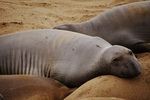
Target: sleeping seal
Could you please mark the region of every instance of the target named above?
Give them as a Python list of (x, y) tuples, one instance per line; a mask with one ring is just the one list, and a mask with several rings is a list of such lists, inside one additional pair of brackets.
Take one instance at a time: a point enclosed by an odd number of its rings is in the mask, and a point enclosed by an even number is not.
[(150, 1), (142, 1), (144, 2), (139, 2), (128, 4), (114, 8), (103, 13), (97, 16), (96, 17), (84, 22), (75, 24), (68, 24), (57, 26), (54, 28), (57, 29), (73, 31), (89, 35), (94, 36), (92, 35), (98, 36), (104, 39), (113, 45), (121, 45), (126, 47), (130, 49), (135, 53), (146, 52), (150, 52)]
[(79, 86), (85, 82), (91, 79), (100, 75), (106, 75), (104, 74), (115, 75), (121, 77), (135, 77), (141, 73), (141, 67), (131, 50), (121, 46), (115, 45), (113, 46), (106, 41), (99, 37), (94, 37), (76, 33), (74, 32), (58, 30), (50, 29), (43, 29), (41, 30), (34, 30), (30, 31), (22, 32), (0, 36), (0, 74), (26, 74), (42, 76), (46, 77), (50, 77), (59, 81), (69, 87), (74, 87)]
[[(4, 98), (4, 100), (63, 100), (63, 99), (74, 91), (74, 89), (70, 89), (65, 86), (59, 82), (50, 78), (41, 77), (37, 76), (27, 75), (0, 75), (0, 93), (2, 93)], [(0, 100), (2, 100), (1, 98)]]

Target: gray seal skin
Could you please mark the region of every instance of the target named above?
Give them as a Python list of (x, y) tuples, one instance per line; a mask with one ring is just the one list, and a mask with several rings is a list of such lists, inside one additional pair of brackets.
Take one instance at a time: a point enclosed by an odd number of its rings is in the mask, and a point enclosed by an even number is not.
[(93, 36), (98, 36), (104, 39), (113, 45), (121, 45), (126, 47), (130, 49), (135, 53), (146, 52), (150, 52), (150, 1), (143, 1), (145, 2), (140, 2), (132, 3), (124, 5), (108, 10), (101, 14), (87, 21), (81, 23), (71, 24), (66, 24), (54, 27), (54, 29), (67, 30), (81, 33)]
[(6, 75), (11, 74), (25, 74), (42, 76), (46, 77), (50, 77), (59, 81), (69, 87), (74, 87), (79, 86), (85, 82), (91, 79), (100, 75), (115, 75), (119, 77), (135, 77), (141, 73), (141, 67), (131, 50), (121, 46), (115, 45), (113, 46), (106, 41), (99, 37), (94, 37), (76, 33), (74, 32), (60, 30), (50, 29), (44, 29), (40, 30), (36, 30), (21, 32), (0, 36), (0, 74)]

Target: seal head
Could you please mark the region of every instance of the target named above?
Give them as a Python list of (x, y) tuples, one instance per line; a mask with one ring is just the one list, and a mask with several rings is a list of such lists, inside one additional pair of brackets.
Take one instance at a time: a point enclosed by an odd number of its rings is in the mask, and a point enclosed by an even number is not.
[(141, 66), (138, 62), (136, 58), (130, 49), (128, 49), (122, 46), (116, 45), (113, 46), (104, 51), (105, 52), (101, 55), (104, 57), (102, 57), (105, 64), (108, 64), (106, 65), (105, 65), (107, 69), (108, 74), (110, 74), (120, 77), (128, 78), (133, 77), (140, 75), (141, 71)]

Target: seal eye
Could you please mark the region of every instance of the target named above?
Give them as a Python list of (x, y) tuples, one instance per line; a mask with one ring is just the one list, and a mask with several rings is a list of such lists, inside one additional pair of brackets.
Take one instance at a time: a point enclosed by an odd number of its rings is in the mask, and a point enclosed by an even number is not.
[(113, 63), (118, 63), (120, 59), (121, 58), (114, 58), (113, 61)]
[(129, 56), (130, 55), (133, 55), (133, 52), (132, 51), (128, 51)]

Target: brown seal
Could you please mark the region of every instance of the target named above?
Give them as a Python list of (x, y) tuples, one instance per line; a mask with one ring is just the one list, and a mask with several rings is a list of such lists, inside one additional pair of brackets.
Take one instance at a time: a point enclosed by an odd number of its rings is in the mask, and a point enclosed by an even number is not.
[(73, 92), (73, 89), (70, 89), (65, 86), (57, 81), (50, 78), (41, 77), (37, 76), (25, 75), (0, 75), (0, 93), (3, 95), (4, 99), (5, 100), (62, 100), (71, 93)]

